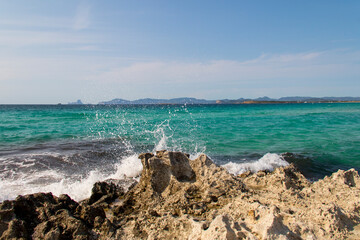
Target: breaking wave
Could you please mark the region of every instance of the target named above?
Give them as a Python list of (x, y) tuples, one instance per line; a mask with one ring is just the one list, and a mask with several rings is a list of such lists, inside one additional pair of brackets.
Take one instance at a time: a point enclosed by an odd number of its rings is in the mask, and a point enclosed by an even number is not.
[(221, 165), (231, 173), (236, 175), (241, 174), (248, 171), (255, 172), (262, 170), (264, 170), (273, 171), (275, 168), (282, 167), (289, 165), (289, 164), (282, 156), (275, 153), (268, 153), (259, 159), (255, 161), (242, 163), (238, 163), (230, 162), (223, 165)]
[(16, 173), (18, 174), (13, 173), (12, 176), (1, 177), (0, 188), (1, 195), (0, 196), (0, 201), (13, 199), (20, 195), (29, 194), (39, 192), (51, 192), (55, 195), (66, 194), (70, 195), (74, 199), (78, 201), (89, 197), (94, 183), (99, 181), (103, 181), (107, 179), (123, 179), (129, 177), (137, 177), (141, 173), (142, 167), (141, 162), (136, 155), (131, 155), (121, 159), (120, 161), (112, 166), (114, 170), (113, 172), (107, 172), (100, 169), (96, 169), (89, 172), (83, 176), (80, 174), (74, 174), (70, 175), (66, 172), (53, 169), (35, 171), (31, 173), (22, 172)]
[[(138, 156), (141, 152), (154, 152), (164, 149), (172, 151), (181, 151), (190, 153), (190, 158), (195, 159), (202, 153), (206, 153), (206, 146), (194, 142), (189, 146), (184, 147), (182, 140), (175, 137), (170, 120), (165, 120), (151, 130), (145, 130), (144, 133), (153, 144), (146, 145), (122, 138), (106, 139), (100, 139), (93, 141), (84, 140), (75, 142), (50, 143), (37, 147), (19, 149), (15, 152), (6, 153), (0, 156), (0, 201), (15, 199), (17, 196), (39, 192), (51, 192), (55, 195), (67, 194), (72, 198), (79, 201), (89, 197), (94, 183), (111, 179), (125, 179), (130, 177), (138, 180), (143, 167)], [(277, 167), (289, 165), (280, 155), (268, 153), (257, 161), (241, 163), (229, 162), (223, 165), (230, 173), (239, 174), (249, 170), (255, 172), (261, 170), (272, 170)]]

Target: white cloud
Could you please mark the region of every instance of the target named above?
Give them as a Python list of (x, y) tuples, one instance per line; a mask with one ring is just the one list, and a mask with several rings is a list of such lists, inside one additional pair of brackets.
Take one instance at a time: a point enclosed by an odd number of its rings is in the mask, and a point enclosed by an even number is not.
[[(0, 19), (0, 47), (16, 47), (33, 46), (37, 45), (42, 46), (58, 44), (80, 44), (84, 46), (82, 50), (90, 50), (89, 46), (94, 44), (94, 42), (98, 42), (103, 37), (84, 32), (72, 31), (75, 30), (79, 30), (87, 28), (90, 23), (89, 17), (90, 13), (90, 6), (83, 4), (78, 6), (76, 13), (74, 18), (54, 16), (55, 17), (43, 16), (27, 16), (23, 18), (15, 19)], [(80, 48), (77, 45), (76, 48)]]
[(247, 97), (256, 97), (266, 95), (273, 97), (293, 95), (358, 95), (360, 88), (360, 52), (353, 52), (345, 50), (314, 52), (280, 55), (263, 55), (253, 60), (243, 61), (217, 60), (205, 62), (153, 61), (149, 61), (127, 58), (95, 57), (72, 57), (33, 58), (0, 56), (0, 103), (16, 103), (7, 99), (17, 99), (21, 102), (35, 103), (31, 100), (35, 95), (40, 103), (52, 103), (72, 101), (80, 98), (87, 102), (96, 102), (119, 97), (129, 99), (148, 97), (156, 97), (160, 98), (188, 96), (212, 99)]
[[(343, 74), (341, 71), (344, 65), (342, 62), (337, 61), (338, 56), (334, 56), (334, 52), (310, 52), (306, 53), (279, 55), (262, 55), (256, 59), (244, 61), (217, 60), (206, 62), (168, 62), (162, 61), (140, 62), (134, 63), (128, 66), (124, 66), (110, 69), (101, 73), (97, 76), (93, 76), (93, 79), (102, 79), (102, 81), (123, 83), (130, 82), (137, 82), (141, 83), (148, 82), (174, 82), (183, 83), (196, 81), (205, 83), (221, 81), (230, 83), (237, 82), (243, 82), (247, 84), (249, 80), (258, 81), (266, 81), (266, 79), (285, 79), (288, 81), (292, 79), (323, 77)], [(353, 69), (358, 74), (360, 70)], [(348, 63), (346, 66), (351, 67)]]
[[(234, 98), (239, 97), (255, 97), (263, 95), (277, 96), (292, 95), (311, 95), (318, 96), (320, 91), (325, 95), (358, 95), (359, 83), (353, 84), (355, 80), (360, 78), (360, 52), (354, 53), (347, 51), (328, 51), (326, 52), (309, 52), (296, 54), (276, 55), (263, 55), (253, 60), (243, 61), (217, 60), (206, 62), (194, 62), (158, 61), (138, 62), (125, 66), (111, 68), (88, 77), (93, 81), (119, 89), (126, 86), (127, 91), (122, 93), (124, 98), (128, 95), (133, 98), (133, 94), (129, 95), (130, 92), (139, 94), (144, 97), (142, 92), (146, 92), (148, 97), (155, 96), (173, 97), (178, 96), (195, 96), (214, 99), (224, 97)], [(339, 86), (343, 86), (342, 92), (338, 92)]]
[(72, 30), (80, 30), (88, 28), (90, 25), (90, 19), (91, 5), (84, 3), (78, 5), (74, 18), (54, 16), (26, 16), (22, 18), (13, 19), (9, 18), (8, 19), (0, 18), (0, 47), (19, 47), (39, 45), (70, 44), (83, 44), (82, 50), (88, 50), (95, 47), (88, 47), (99, 40), (101, 36), (92, 35), (82, 32), (75, 32)]

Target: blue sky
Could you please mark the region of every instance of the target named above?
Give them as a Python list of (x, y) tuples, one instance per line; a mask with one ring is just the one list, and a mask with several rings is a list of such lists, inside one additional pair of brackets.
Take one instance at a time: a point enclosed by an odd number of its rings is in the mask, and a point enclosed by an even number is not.
[(213, 99), (268, 96), (272, 97), (295, 96), (360, 96), (360, 1), (203, 1), (54, 1), (5, 0), (0, 2), (0, 103), (65, 103), (79, 99), (90, 104), (119, 97), (124, 99), (190, 97)]

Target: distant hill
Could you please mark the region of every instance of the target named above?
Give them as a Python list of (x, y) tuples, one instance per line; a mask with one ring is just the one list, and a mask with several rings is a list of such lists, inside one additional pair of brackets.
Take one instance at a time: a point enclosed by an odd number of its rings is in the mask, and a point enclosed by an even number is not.
[(261, 97), (254, 99), (251, 100), (258, 101), (276, 101), (276, 99), (273, 99), (266, 96), (262, 97)]
[[(133, 105), (162, 104), (242, 104), (265, 103), (291, 103), (314, 102), (343, 102), (360, 101), (360, 97), (320, 97), (322, 98), (315, 97), (303, 96), (283, 97), (276, 99), (265, 96), (253, 99), (248, 99), (244, 98), (234, 99), (209, 100), (184, 97), (186, 98), (161, 99), (145, 98), (132, 101), (118, 98), (108, 101), (102, 101), (97, 104), (110, 105), (115, 105), (119, 104), (126, 105), (126, 104)], [(70, 104), (78, 104), (77, 102)]]
[(246, 104), (253, 103), (284, 103), (286, 102), (291, 103), (318, 102), (343, 102), (360, 101), (360, 97), (325, 97), (317, 98), (319, 97), (300, 96), (286, 97), (282, 97), (277, 99), (271, 98), (264, 96), (265, 97), (261, 97), (253, 99), (247, 99), (241, 98), (234, 100), (225, 99), (215, 101), (219, 104), (243, 104), (248, 103)]
[(100, 102), (97, 104), (130, 104), (131, 101), (122, 99), (112, 99), (114, 100)]
[(160, 99), (144, 98), (146, 99), (141, 99), (130, 101), (131, 100), (118, 99), (114, 99), (110, 101), (107, 101), (99, 102), (99, 104), (111, 105), (114, 104), (134, 104), (132, 105), (139, 104), (137, 105), (144, 104), (214, 104), (217, 102), (214, 100), (210, 100), (191, 98), (182, 98), (164, 99)]
[(360, 101), (360, 97), (320, 97), (322, 98), (316, 97), (283, 97), (278, 99), (280, 101), (295, 101), (306, 102), (304, 101), (311, 102), (317, 102), (334, 101)]
[(282, 97), (277, 100), (280, 101), (307, 101), (305, 100), (310, 99), (314, 97), (302, 96), (294, 96), (292, 97)]

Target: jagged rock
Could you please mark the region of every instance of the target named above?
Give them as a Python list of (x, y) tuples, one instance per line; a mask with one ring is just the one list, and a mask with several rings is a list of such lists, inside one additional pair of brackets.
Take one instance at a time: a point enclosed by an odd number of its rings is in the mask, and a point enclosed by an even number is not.
[(226, 214), (221, 214), (214, 219), (209, 225), (209, 226), (197, 223), (194, 224), (193, 232), (190, 234), (189, 239), (197, 239), (201, 240), (214, 239), (224, 239), (228, 240), (245, 239), (257, 239), (254, 235), (245, 229), (244, 229), (234, 221), (231, 217)]
[(74, 215), (83, 220), (89, 225), (93, 228), (94, 224), (95, 218), (98, 218), (97, 222), (98, 221), (102, 221), (106, 218), (105, 213), (102, 207), (101, 206), (85, 205), (81, 204), (82, 205), (79, 205)]
[(296, 239), (295, 236), (288, 227), (284, 225), (283, 221), (283, 217), (279, 214), (279, 209), (274, 206), (269, 209), (269, 213), (264, 216), (260, 218), (254, 227), (254, 232), (260, 233), (260, 237), (261, 235), (263, 239)]
[(0, 223), (1, 229), (0, 233), (1, 239), (16, 239), (20, 238), (28, 239), (32, 238), (37, 239), (88, 239), (90, 232), (88, 225), (92, 224), (86, 221), (89, 219), (74, 216), (76, 210), (80, 206), (67, 195), (60, 195), (60, 197), (56, 197), (49, 193), (37, 193), (23, 196), (19, 196), (13, 201), (6, 201), (0, 204)]
[(19, 239), (24, 240), (29, 238), (29, 234), (25, 226), (25, 222), (21, 220), (15, 219), (14, 219), (10, 221), (7, 228), (3, 233), (1, 237), (1, 239)]
[(44, 193), (20, 196), (15, 201), (5, 201), (0, 204), (0, 239), (173, 239), (326, 239), (360, 239), (360, 177), (354, 169), (346, 171), (340, 170), (330, 176), (316, 182), (310, 182), (292, 165), (276, 169), (272, 172), (262, 171), (255, 173), (248, 172), (239, 176), (234, 176), (215, 164), (204, 153), (194, 160), (189, 160), (189, 155), (178, 152), (159, 151), (155, 154), (147, 153), (139, 155), (143, 165), (143, 170), (139, 183), (134, 185), (126, 192), (117, 180), (96, 183), (90, 198), (78, 204), (65, 194), (55, 198), (51, 193)]
[(126, 177), (122, 179), (107, 179), (103, 182), (110, 184), (114, 184), (121, 189), (123, 189), (124, 193), (125, 193), (133, 188), (138, 182), (137, 180), (136, 180), (132, 177), (128, 177), (124, 176)]
[(244, 184), (222, 168), (217, 166), (204, 154), (194, 160), (190, 160), (187, 155), (177, 152), (158, 151), (156, 155), (146, 153), (139, 156), (142, 160), (143, 170), (139, 184), (126, 194), (124, 204), (129, 204), (129, 199), (133, 208), (155, 209), (161, 215), (172, 211), (174, 215), (189, 214), (205, 217), (204, 213), (206, 213), (208, 208), (214, 208), (219, 207), (227, 203), (226, 197), (245, 190)]
[(90, 230), (82, 220), (76, 218), (67, 210), (59, 210), (55, 215), (50, 217), (47, 221), (43, 222), (36, 226), (32, 235), (32, 238), (37, 239), (75, 239), (82, 240), (89, 239), (91, 235)]
[(273, 173), (267, 174), (266, 172), (260, 171), (254, 174), (249, 174), (241, 179), (248, 187), (256, 189), (265, 189), (269, 187), (276, 186), (273, 190), (279, 192), (287, 190), (287, 189), (300, 190), (310, 185), (310, 183), (296, 168), (292, 163), (288, 166), (283, 168), (279, 168), (275, 169)]
[(92, 189), (92, 193), (90, 197), (87, 201), (86, 204), (93, 205), (105, 203), (109, 204), (110, 203), (121, 196), (123, 196), (125, 192), (123, 188), (122, 187), (117, 185), (112, 182), (96, 182), (93, 187)]

